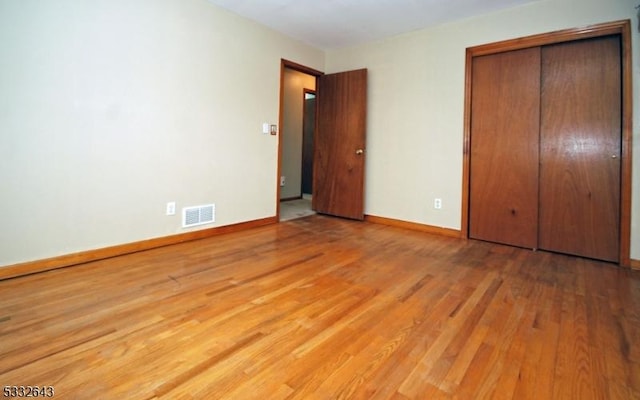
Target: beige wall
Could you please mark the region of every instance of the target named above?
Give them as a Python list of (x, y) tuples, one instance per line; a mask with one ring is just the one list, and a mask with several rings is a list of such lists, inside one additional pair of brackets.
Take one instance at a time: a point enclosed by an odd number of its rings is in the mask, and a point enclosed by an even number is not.
[(315, 90), (315, 77), (301, 72), (285, 68), (283, 102), (283, 123), (281, 136), (282, 146), (282, 166), (281, 175), (285, 177), (285, 186), (281, 187), (280, 198), (284, 199), (301, 196), (302, 174), (302, 157), (303, 123), (304, 89)]
[[(326, 73), (365, 67), (369, 69), (366, 205), (367, 214), (457, 229), (461, 228), (461, 202), (465, 51), (467, 47), (562, 29), (624, 19), (632, 19), (633, 29), (634, 109), (639, 105), (640, 70), (637, 21), (635, 7), (638, 1), (624, 0), (548, 0), (424, 30), (375, 43), (327, 52)], [(640, 260), (640, 117), (636, 112), (634, 124), (634, 143), (632, 219), (632, 258)], [(436, 196), (443, 199), (443, 207), (440, 211), (433, 208), (433, 200)]]
[[(543, 32), (626, 18), (633, 18), (634, 101), (637, 109), (640, 80), (638, 37), (634, 0), (549, 0), (441, 26), (366, 45), (324, 53), (224, 11), (203, 0), (5, 0), (0, 2), (0, 205), (0, 266), (184, 232), (178, 216), (164, 216), (165, 203), (176, 200), (178, 208), (212, 202), (218, 207), (214, 227), (276, 215), (277, 137), (261, 134), (262, 122), (278, 122), (280, 63), (281, 57), (326, 72), (366, 67), (369, 71), (369, 90), (366, 213), (450, 228), (460, 228), (464, 79), (464, 56), (466, 47)], [(632, 257), (640, 260), (640, 118), (636, 115), (634, 130)], [(432, 206), (434, 197), (443, 198), (443, 209), (437, 212)]]
[(165, 202), (176, 201), (178, 207), (216, 203), (216, 223), (205, 228), (274, 216), (276, 211), (277, 167), (277, 137), (262, 134), (262, 122), (277, 123), (279, 116), (280, 59), (290, 59), (320, 70), (324, 65), (324, 53), (222, 10), (203, 0), (4, 0), (0, 2), (0, 216), (0, 266), (184, 232), (179, 215), (165, 216)]

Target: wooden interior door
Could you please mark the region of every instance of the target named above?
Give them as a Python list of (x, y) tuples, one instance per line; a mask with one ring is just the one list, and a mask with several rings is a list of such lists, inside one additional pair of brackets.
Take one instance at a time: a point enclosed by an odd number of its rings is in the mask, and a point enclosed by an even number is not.
[(358, 70), (320, 76), (318, 82), (318, 93), (317, 128), (315, 138), (315, 145), (313, 195), (312, 201), (314, 210), (320, 213), (360, 220), (364, 219), (364, 188), (367, 76), (367, 69)]
[(621, 60), (619, 35), (596, 38), (545, 46), (542, 51), (540, 206), (539, 247), (543, 249), (611, 261), (619, 260), (621, 125)]
[(530, 248), (537, 248), (538, 198), (538, 167), (540, 76), (540, 47), (475, 57), (473, 61), (470, 160), (469, 235), (472, 238)]

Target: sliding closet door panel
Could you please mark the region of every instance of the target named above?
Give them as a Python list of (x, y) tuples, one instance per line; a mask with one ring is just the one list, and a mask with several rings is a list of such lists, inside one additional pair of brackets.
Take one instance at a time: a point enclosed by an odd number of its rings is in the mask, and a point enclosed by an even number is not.
[(542, 51), (540, 206), (539, 246), (543, 249), (611, 261), (619, 261), (620, 173), (621, 137), (621, 82), (620, 41), (618, 36), (605, 37), (546, 46)]
[(530, 248), (537, 248), (539, 125), (540, 78), (540, 48), (527, 49), (476, 57), (472, 61), (472, 82), (470, 164), (469, 234), (472, 238)]

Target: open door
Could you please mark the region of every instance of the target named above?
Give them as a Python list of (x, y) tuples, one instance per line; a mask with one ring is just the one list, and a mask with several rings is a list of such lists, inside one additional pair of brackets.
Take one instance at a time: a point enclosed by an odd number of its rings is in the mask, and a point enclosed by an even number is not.
[(341, 217), (359, 220), (364, 220), (364, 181), (365, 159), (367, 78), (367, 69), (356, 70), (320, 76), (318, 82), (318, 103), (317, 128), (315, 138), (313, 208), (316, 212)]

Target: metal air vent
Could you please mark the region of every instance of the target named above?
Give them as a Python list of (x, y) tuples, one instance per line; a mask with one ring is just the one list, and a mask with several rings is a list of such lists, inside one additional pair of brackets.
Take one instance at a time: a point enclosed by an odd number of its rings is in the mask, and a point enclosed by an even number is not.
[(215, 222), (215, 204), (209, 204), (207, 205), (203, 205), (183, 208), (182, 212), (183, 216), (183, 228), (207, 224)]

